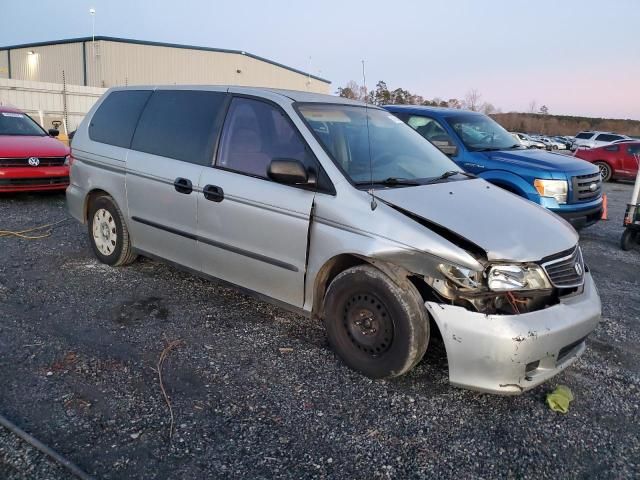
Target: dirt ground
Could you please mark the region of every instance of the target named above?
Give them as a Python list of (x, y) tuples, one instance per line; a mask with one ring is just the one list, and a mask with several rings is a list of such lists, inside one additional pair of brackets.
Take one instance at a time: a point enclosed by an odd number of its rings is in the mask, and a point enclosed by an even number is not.
[[(588, 341), (587, 353), (573, 366), (548, 383), (517, 397), (495, 397), (449, 386), (442, 342), (434, 339), (424, 360), (408, 375), (389, 381), (372, 381), (346, 368), (328, 347), (322, 325), (145, 258), (128, 267), (115, 269), (97, 263), (90, 250), (85, 227), (72, 220), (59, 225), (49, 237), (40, 240), (0, 237), (0, 413), (98, 478), (494, 478), (638, 478), (640, 474), (640, 273), (640, 250), (625, 253), (618, 248), (623, 212), (631, 190), (630, 184), (607, 184), (610, 220), (584, 230), (580, 239), (603, 301), (603, 321)], [(0, 198), (0, 229), (17, 230), (67, 218), (63, 194), (5, 196)], [(0, 478), (64, 478), (67, 473), (0, 427)], [(549, 410), (544, 395), (558, 384), (567, 384), (577, 397), (566, 416)], [(156, 369), (161, 351), (173, 340), (182, 340), (163, 363), (164, 382), (175, 414), (175, 433), (169, 438), (170, 416), (161, 392)]]

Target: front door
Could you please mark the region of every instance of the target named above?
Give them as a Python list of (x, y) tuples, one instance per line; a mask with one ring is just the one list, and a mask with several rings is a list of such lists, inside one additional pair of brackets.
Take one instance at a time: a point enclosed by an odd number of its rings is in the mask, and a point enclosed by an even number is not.
[(261, 100), (236, 96), (231, 102), (222, 133), (215, 167), (205, 168), (200, 179), (198, 198), (198, 255), (203, 272), (248, 289), (301, 308), (303, 301), (309, 224), (315, 192), (306, 188), (276, 183), (267, 178), (268, 164), (275, 158), (297, 159), (309, 168), (317, 168), (316, 160), (287, 116), (279, 107)]

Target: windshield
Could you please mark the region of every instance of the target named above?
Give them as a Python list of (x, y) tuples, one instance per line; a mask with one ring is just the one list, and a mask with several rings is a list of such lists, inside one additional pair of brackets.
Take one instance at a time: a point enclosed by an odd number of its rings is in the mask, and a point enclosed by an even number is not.
[(36, 136), (43, 136), (47, 134), (44, 131), (38, 124), (25, 114), (16, 112), (0, 112), (0, 135), (13, 135)]
[(516, 144), (512, 136), (502, 127), (496, 122), (487, 116), (475, 114), (464, 114), (446, 118), (447, 123), (455, 130), (467, 148), (472, 151), (487, 150), (499, 150), (513, 148)]
[(444, 172), (461, 171), (452, 161), (410, 127), (388, 112), (375, 108), (367, 108), (360, 106), (317, 104), (304, 104), (299, 106), (299, 111), (333, 160), (339, 165), (352, 182), (356, 184), (381, 183), (389, 184), (395, 181), (398, 186), (403, 185), (399, 180), (411, 181), (414, 185), (421, 181), (440, 177)]

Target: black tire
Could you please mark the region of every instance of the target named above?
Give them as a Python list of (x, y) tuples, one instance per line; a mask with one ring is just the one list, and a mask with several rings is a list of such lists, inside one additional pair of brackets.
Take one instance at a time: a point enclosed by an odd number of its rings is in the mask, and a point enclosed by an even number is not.
[(611, 167), (605, 162), (601, 161), (597, 161), (593, 163), (600, 169), (601, 178), (603, 183), (605, 182), (609, 182), (610, 181), (612, 176), (612, 172)]
[[(95, 255), (101, 262), (113, 266), (120, 266), (132, 263), (138, 256), (132, 251), (130, 236), (123, 215), (115, 202), (110, 196), (104, 195), (94, 199), (89, 206), (88, 221), (88, 232), (91, 245)], [(94, 237), (94, 225), (96, 234)]]
[(633, 244), (636, 239), (637, 235), (631, 228), (625, 228), (621, 238), (620, 244), (622, 250), (627, 251), (631, 250)]
[(381, 271), (369, 265), (359, 265), (351, 268), (339, 274), (331, 283), (325, 297), (323, 318), (330, 344), (334, 350), (349, 367), (371, 378), (395, 377), (407, 372), (421, 360), (427, 348), (430, 336), (429, 317), (420, 295), (414, 286), (407, 280), (400, 286)]

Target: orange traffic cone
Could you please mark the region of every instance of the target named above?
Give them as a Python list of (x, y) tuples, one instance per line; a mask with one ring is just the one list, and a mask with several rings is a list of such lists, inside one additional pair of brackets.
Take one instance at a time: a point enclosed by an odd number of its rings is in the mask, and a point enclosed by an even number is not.
[(601, 220), (608, 220), (608, 204), (607, 195), (605, 194), (603, 194), (603, 206)]

